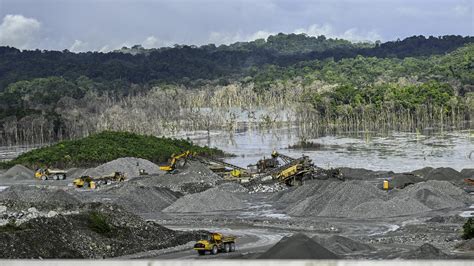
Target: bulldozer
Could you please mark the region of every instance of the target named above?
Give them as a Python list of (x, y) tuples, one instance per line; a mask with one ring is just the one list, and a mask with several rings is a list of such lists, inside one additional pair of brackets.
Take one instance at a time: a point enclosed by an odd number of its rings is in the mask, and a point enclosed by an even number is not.
[(236, 238), (235, 236), (225, 236), (220, 233), (210, 233), (203, 236), (200, 240), (196, 242), (194, 246), (194, 250), (198, 250), (197, 251), (199, 255), (204, 255), (208, 252), (213, 255), (215, 255), (219, 252), (226, 252), (224, 253), (233, 252), (236, 250), (235, 242)]
[(47, 169), (39, 168), (35, 171), (35, 173), (34, 177), (39, 180), (51, 180), (49, 179), (56, 180), (62, 180), (66, 179), (67, 172), (63, 170), (56, 169), (52, 169), (46, 168)]
[(177, 166), (178, 162), (182, 162), (180, 165), (181, 167), (185, 165), (187, 161), (187, 159), (193, 156), (195, 154), (190, 151), (186, 151), (182, 153), (177, 155), (173, 154), (170, 159), (169, 164), (164, 166), (159, 166), (160, 170), (165, 171), (168, 173), (173, 173)]
[(111, 174), (98, 177), (95, 178), (90, 176), (82, 176), (73, 180), (73, 185), (78, 188), (86, 188), (95, 189), (99, 186), (103, 184), (106, 184), (111, 181), (120, 182), (121, 182), (125, 181), (126, 177), (124, 173), (120, 172), (115, 172)]

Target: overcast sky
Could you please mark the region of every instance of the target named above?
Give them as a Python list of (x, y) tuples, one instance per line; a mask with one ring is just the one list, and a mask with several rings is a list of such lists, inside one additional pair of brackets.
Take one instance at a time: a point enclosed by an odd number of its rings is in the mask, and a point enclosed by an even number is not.
[(378, 40), (387, 41), (414, 35), (436, 36), (449, 34), (466, 35), (474, 35), (473, 0), (358, 0), (333, 1), (327, 0), (312, 1), (294, 0), (279, 1), (275, 0), (194, 0), (67, 0), (0, 0), (0, 45), (8, 45), (23, 49), (49, 49), (59, 50), (68, 49), (75, 52), (91, 50), (106, 51), (141, 43), (145, 48), (168, 46), (175, 44), (191, 44), (200, 45), (209, 43), (222, 44), (264, 38), (271, 34), (292, 32), (348, 39), (353, 41)]

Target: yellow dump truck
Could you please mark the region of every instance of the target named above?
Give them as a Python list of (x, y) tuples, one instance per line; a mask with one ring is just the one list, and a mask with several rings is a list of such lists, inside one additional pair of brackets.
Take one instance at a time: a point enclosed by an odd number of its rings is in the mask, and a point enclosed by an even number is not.
[(236, 248), (235, 241), (236, 237), (232, 236), (225, 236), (220, 233), (210, 233), (203, 236), (201, 240), (197, 241), (194, 246), (194, 250), (198, 250), (197, 251), (199, 255), (204, 255), (208, 252), (213, 255), (215, 255), (219, 252), (223, 252), (227, 253), (230, 252), (234, 252)]
[(66, 176), (67, 172), (63, 170), (53, 169), (46, 169), (40, 168), (35, 171), (35, 178), (39, 180), (62, 180), (66, 179)]

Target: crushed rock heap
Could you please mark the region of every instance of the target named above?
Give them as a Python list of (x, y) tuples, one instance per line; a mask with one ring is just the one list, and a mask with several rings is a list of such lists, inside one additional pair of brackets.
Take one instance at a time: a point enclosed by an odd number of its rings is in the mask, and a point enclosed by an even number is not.
[(89, 258), (107, 258), (151, 250), (166, 248), (184, 244), (197, 239), (197, 232), (187, 232), (173, 231), (153, 222), (148, 222), (115, 205), (96, 203), (79, 206), (74, 213), (66, 214), (59, 214), (49, 217), (39, 216), (18, 225), (9, 224), (0, 228), (0, 258), (16, 259), (21, 258), (74, 258), (78, 259)]
[(300, 234), (295, 234), (289, 237), (284, 237), (276, 244), (267, 251), (258, 257), (258, 259), (325, 259), (338, 259), (339, 256), (330, 251), (304, 234), (298, 233)]
[(163, 210), (163, 212), (175, 212), (179, 213), (194, 212), (205, 212), (235, 210), (247, 208), (247, 205), (243, 199), (242, 194), (246, 189), (238, 184), (223, 184), (199, 193), (185, 195)]
[(15, 165), (2, 174), (0, 175), (0, 179), (2, 179), (6, 181), (11, 180), (26, 180), (33, 179), (34, 177), (34, 171), (31, 170), (22, 165)]
[(100, 176), (107, 175), (111, 174), (115, 172), (124, 172), (129, 179), (139, 176), (139, 170), (142, 169), (149, 174), (157, 174), (162, 172), (159, 168), (159, 166), (148, 160), (139, 158), (131, 157), (124, 157), (105, 163), (94, 168), (84, 169), (77, 168), (71, 169), (68, 173), (68, 177), (75, 178), (86, 175), (93, 176)]
[(399, 216), (408, 214), (419, 213), (437, 209), (460, 207), (472, 202), (471, 197), (460, 188), (446, 181), (430, 181), (418, 183), (403, 189), (395, 189), (389, 192), (381, 190), (372, 184), (364, 181), (330, 182), (320, 182), (314, 181), (292, 190), (285, 194), (275, 195), (275, 199), (280, 203), (288, 204), (286, 210), (287, 213), (294, 216), (314, 216), (369, 218)]

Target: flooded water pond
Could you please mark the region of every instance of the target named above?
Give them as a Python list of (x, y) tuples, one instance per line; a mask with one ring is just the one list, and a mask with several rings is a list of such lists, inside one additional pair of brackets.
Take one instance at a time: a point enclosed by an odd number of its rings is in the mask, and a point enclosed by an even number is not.
[[(225, 131), (211, 131), (208, 135), (206, 131), (183, 132), (173, 137), (188, 138), (197, 144), (218, 148), (237, 156), (225, 159), (230, 163), (245, 167), (250, 164), (254, 164), (264, 156), (269, 157), (273, 150), (294, 157), (308, 155), (316, 165), (324, 168), (341, 167), (364, 168), (374, 170), (391, 170), (397, 172), (411, 171), (428, 166), (433, 167), (450, 167), (459, 171), (465, 168), (474, 168), (474, 132), (467, 130), (422, 133), (400, 132), (379, 133), (371, 132), (359, 132), (313, 136), (304, 132), (297, 126), (265, 130), (258, 130), (247, 128), (236, 133), (231, 134)], [(34, 147), (29, 147), (0, 147), (0, 160), (6, 160), (11, 159)], [(307, 142), (314, 143), (316, 147), (311, 149), (296, 149), (288, 147), (299, 143), (303, 134)]]
[(450, 167), (459, 171), (465, 168), (474, 168), (474, 134), (468, 130), (432, 133), (427, 134), (400, 132), (392, 132), (383, 134), (371, 132), (367, 133), (362, 132), (312, 137), (306, 137), (306, 141), (316, 143), (317, 148), (309, 149), (294, 149), (288, 147), (297, 143), (301, 140), (299, 128), (297, 126), (284, 129), (260, 130), (247, 130), (232, 134), (220, 131), (210, 132), (190, 132), (178, 135), (182, 137), (188, 137), (195, 143), (219, 148), (225, 151), (236, 155), (236, 157), (226, 159), (227, 162), (241, 166), (246, 166), (250, 164), (255, 164), (257, 160), (265, 156), (269, 157), (273, 150), (294, 157), (299, 157), (303, 154), (309, 156), (315, 164), (324, 168), (337, 167), (344, 167), (363, 168), (375, 170), (391, 170), (397, 172), (411, 171), (425, 167)]

